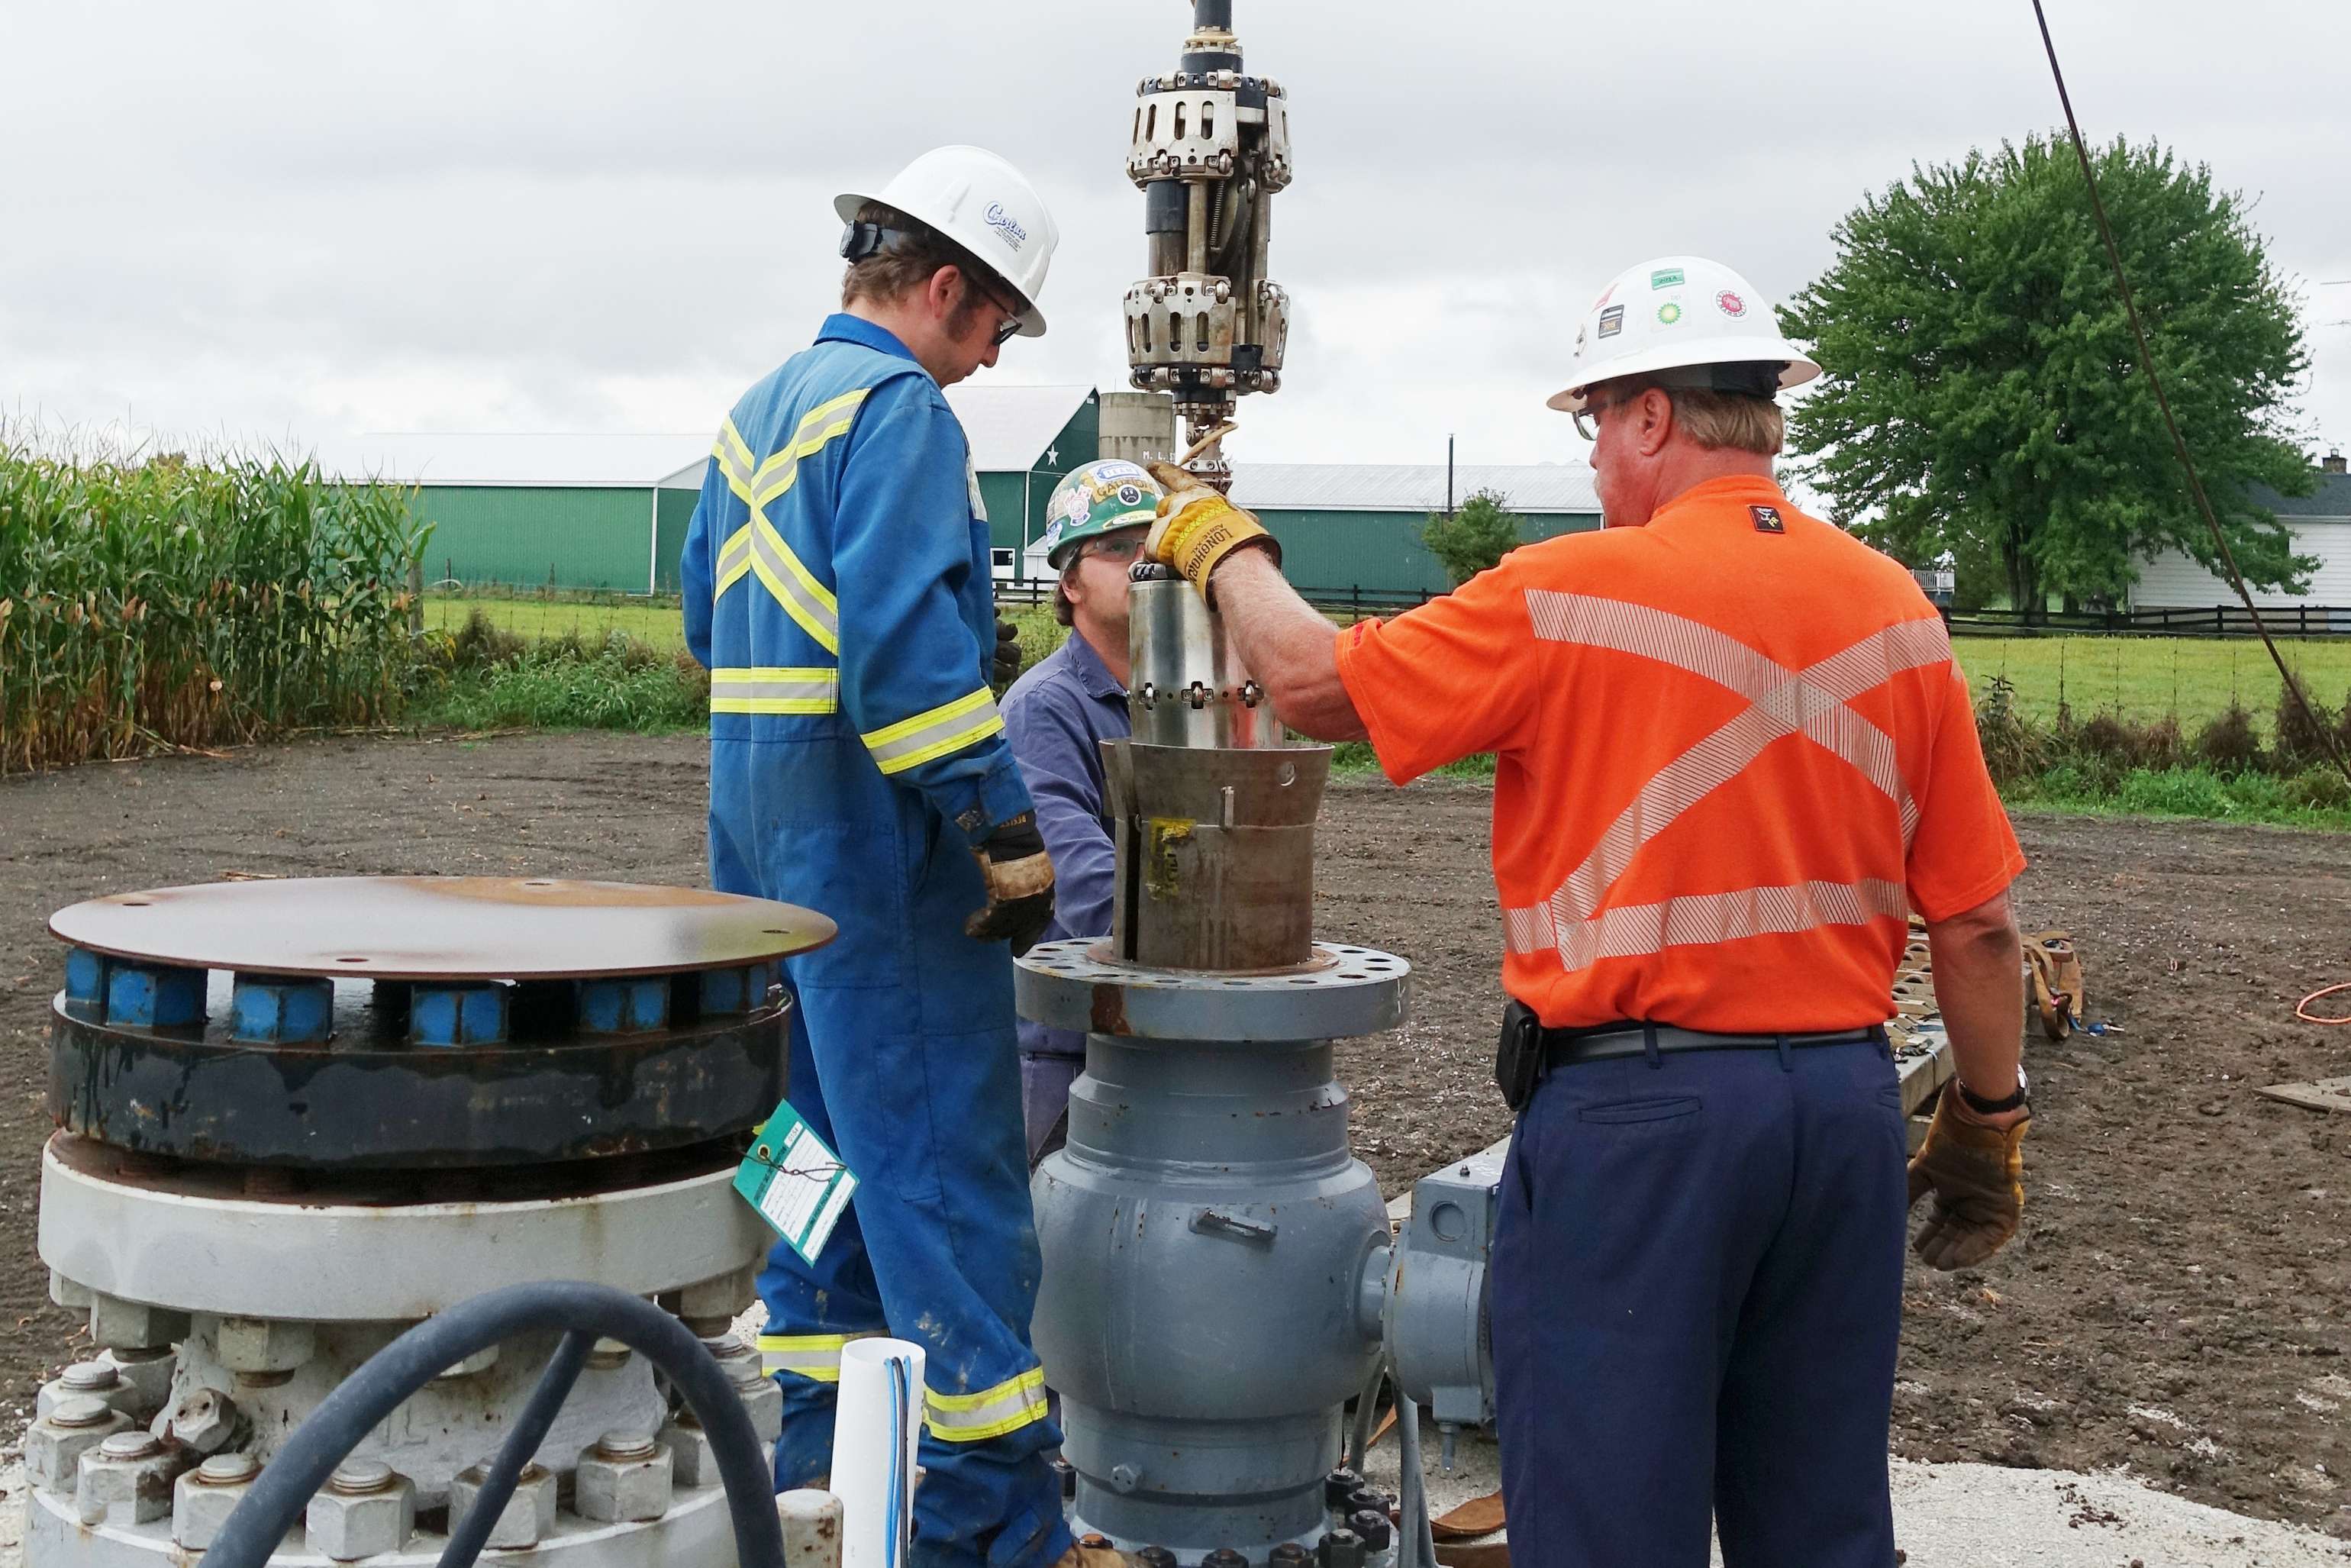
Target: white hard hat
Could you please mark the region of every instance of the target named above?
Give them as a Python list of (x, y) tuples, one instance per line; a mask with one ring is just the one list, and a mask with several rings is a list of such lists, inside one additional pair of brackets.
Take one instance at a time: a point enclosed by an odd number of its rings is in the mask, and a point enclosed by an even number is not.
[[(1646, 262), (1619, 275), (1587, 310), (1576, 335), (1570, 387), (1548, 400), (1548, 407), (1564, 412), (1581, 412), (1588, 388), (1608, 380), (1697, 367), (1777, 365), (1777, 387), (1793, 387), (1820, 374), (1820, 366), (1781, 335), (1773, 305), (1738, 273), (1718, 263), (1694, 256), (1664, 256)], [(1735, 374), (1720, 378), (1724, 390), (1748, 390)], [(1749, 371), (1756, 389), (1769, 387), (1769, 378)]]
[(1035, 187), (1007, 161), (981, 148), (956, 145), (935, 149), (915, 159), (878, 193), (847, 193), (836, 198), (835, 210), (844, 222), (853, 222), (861, 205), (876, 201), (915, 219), (956, 244), (1002, 277), (1024, 306), (1019, 336), (1042, 337), (1047, 327), (1038, 303), (1058, 241), (1058, 227)]

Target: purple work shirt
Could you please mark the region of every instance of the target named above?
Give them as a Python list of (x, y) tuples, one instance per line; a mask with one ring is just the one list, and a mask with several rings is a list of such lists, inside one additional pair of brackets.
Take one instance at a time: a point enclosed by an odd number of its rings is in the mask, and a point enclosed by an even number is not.
[[(1106, 810), (1102, 741), (1129, 738), (1131, 727), (1123, 689), (1083, 637), (1073, 632), (1062, 646), (1019, 676), (1000, 706), (1014, 758), (1034, 800), (1039, 827), (1050, 855), (1055, 873), (1055, 917), (1041, 939), (1106, 936), (1111, 929), (1115, 851)], [(1083, 1057), (1084, 1035), (1079, 1031), (1050, 1029), (1023, 1019), (1018, 1028), (1023, 1055)]]

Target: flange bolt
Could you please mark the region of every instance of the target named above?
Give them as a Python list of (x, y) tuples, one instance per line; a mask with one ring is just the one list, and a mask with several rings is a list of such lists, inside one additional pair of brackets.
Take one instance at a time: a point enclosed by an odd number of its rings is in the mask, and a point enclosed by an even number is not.
[(258, 1460), (254, 1456), (239, 1453), (214, 1455), (203, 1462), (194, 1472), (194, 1481), (200, 1485), (221, 1486), (242, 1484), (257, 1477), (261, 1468)]
[(638, 1460), (652, 1458), (655, 1451), (656, 1444), (653, 1437), (641, 1432), (616, 1429), (602, 1434), (596, 1446), (597, 1458), (616, 1461)]
[(82, 1396), (60, 1401), (52, 1410), (48, 1418), (52, 1426), (68, 1429), (84, 1428), (105, 1425), (112, 1415), (112, 1409), (105, 1401), (92, 1396)]
[(347, 1460), (333, 1471), (329, 1481), (329, 1489), (339, 1495), (357, 1497), (375, 1494), (392, 1490), (394, 1483), (394, 1471), (382, 1460), (354, 1458)]

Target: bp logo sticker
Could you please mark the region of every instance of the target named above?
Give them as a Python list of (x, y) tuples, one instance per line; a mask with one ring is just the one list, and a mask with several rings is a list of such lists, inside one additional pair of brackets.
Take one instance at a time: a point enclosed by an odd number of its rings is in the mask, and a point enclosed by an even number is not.
[(1621, 333), (1625, 310), (1625, 306), (1613, 306), (1602, 312), (1598, 321), (1597, 335), (1603, 339), (1614, 337)]
[(1748, 307), (1742, 297), (1734, 291), (1726, 290), (1719, 293), (1716, 298), (1718, 307), (1725, 316), (1734, 319), (1742, 318), (1747, 312)]
[(1657, 319), (1661, 324), (1668, 326), (1674, 325), (1681, 319), (1683, 312), (1679, 304), (1669, 300), (1660, 307), (1657, 312)]
[(1685, 283), (1685, 271), (1680, 268), (1669, 268), (1653, 271), (1650, 277), (1650, 285), (1653, 291), (1681, 286)]

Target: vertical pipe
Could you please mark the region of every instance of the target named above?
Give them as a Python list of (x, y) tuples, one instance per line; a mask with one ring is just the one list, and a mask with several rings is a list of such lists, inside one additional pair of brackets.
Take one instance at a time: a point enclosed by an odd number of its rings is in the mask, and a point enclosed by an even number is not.
[(1186, 270), (1197, 274), (1206, 273), (1207, 267), (1210, 185), (1206, 182), (1196, 182), (1187, 185), (1188, 207), (1186, 232)]
[(1195, 31), (1213, 29), (1230, 31), (1232, 24), (1232, 0), (1195, 0)]

